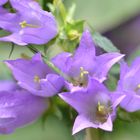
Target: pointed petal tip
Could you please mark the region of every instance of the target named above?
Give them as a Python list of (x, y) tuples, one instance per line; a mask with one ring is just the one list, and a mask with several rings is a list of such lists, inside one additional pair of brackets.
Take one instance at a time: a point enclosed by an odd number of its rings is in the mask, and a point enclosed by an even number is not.
[(126, 96), (127, 95), (122, 95), (114, 102), (113, 106), (116, 107), (119, 105)]
[(99, 128), (105, 130), (106, 131), (110, 131), (110, 133), (113, 129), (113, 125), (112, 120), (110, 115), (108, 119), (105, 123), (104, 123), (100, 125), (99, 124)]
[(58, 95), (61, 99), (65, 100), (65, 98), (67, 98), (65, 94), (67, 94), (67, 92), (63, 93), (59, 93)]
[(81, 39), (87, 37), (88, 35), (89, 39), (90, 37), (92, 41), (92, 36), (89, 30), (87, 29), (85, 29), (83, 33), (82, 32), (82, 36)]
[(125, 54), (120, 54), (120, 59), (126, 56), (125, 55)]
[(3, 61), (4, 63), (5, 64), (9, 67), (13, 66), (12, 65), (12, 60), (5, 60)]
[(42, 57), (40, 52), (36, 53), (32, 58), (32, 60), (37, 60), (42, 61)]
[(72, 130), (72, 135), (74, 135), (79, 132)]
[(90, 34), (90, 33), (89, 29), (85, 29), (83, 33), (85, 33)]
[(74, 135), (83, 130), (86, 129), (86, 128), (87, 127), (78, 129), (75, 127), (73, 127), (72, 131), (72, 135)]

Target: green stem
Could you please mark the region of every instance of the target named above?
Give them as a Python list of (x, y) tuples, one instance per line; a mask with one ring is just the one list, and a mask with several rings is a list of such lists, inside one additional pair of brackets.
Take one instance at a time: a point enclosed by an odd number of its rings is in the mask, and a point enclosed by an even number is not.
[(34, 53), (41, 53), (41, 55), (44, 59), (47, 65), (51, 68), (57, 73), (63, 77), (65, 79), (69, 81), (70, 81), (70, 78), (59, 69), (44, 55), (37, 49), (33, 46), (31, 45), (26, 46), (30, 49), (29, 50), (33, 52)]
[(60, 75), (65, 79), (69, 81), (71, 81), (70, 78), (59, 69), (46, 57), (44, 56), (45, 61), (49, 67), (53, 69), (54, 71)]
[(100, 140), (99, 131), (98, 129), (90, 128), (89, 127), (86, 131), (86, 136), (85, 140)]
[(14, 50), (15, 45), (16, 44), (12, 43), (11, 48), (10, 55), (9, 53), (9, 58), (10, 58)]

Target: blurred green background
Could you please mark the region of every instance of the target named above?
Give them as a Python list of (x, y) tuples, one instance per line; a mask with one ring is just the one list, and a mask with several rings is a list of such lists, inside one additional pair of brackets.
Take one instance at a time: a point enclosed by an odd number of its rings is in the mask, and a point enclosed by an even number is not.
[[(106, 31), (113, 28), (126, 21), (135, 15), (137, 15), (140, 11), (140, 0), (75, 0), (77, 6), (76, 11), (75, 17), (87, 20), (96, 30), (101, 31)], [(67, 0), (65, 1), (70, 1), (68, 0)]]
[[(140, 14), (140, 0), (75, 0), (76, 4), (76, 9), (75, 18), (78, 19), (84, 19), (88, 21), (97, 31), (101, 31), (102, 32), (110, 30), (120, 25), (136, 15)], [(73, 137), (71, 135), (71, 131), (66, 125), (63, 121), (60, 120), (54, 116), (50, 116), (47, 120), (45, 124), (45, 127), (42, 126), (41, 120), (39, 120), (34, 123), (23, 128), (18, 129), (16, 132), (10, 135), (2, 135), (0, 136), (0, 140), (73, 140)], [(140, 127), (140, 122), (132, 123), (120, 122), (116, 122), (114, 126), (114, 130), (112, 133), (108, 133), (104, 134), (104, 136), (103, 140), (139, 140), (140, 135), (139, 131)], [(4, 43), (0, 43), (0, 60), (8, 59), (11, 47), (11, 44)], [(25, 52), (28, 54), (32, 54), (24, 47), (16, 47), (11, 57), (11, 59), (13, 59), (19, 57), (21, 53)], [(7, 71), (4, 66), (1, 62), (0, 75), (1, 80), (2, 78), (8, 78)], [(65, 0), (65, 5), (69, 6), (71, 2), (71, 0)], [(137, 53), (138, 56), (140, 53)]]

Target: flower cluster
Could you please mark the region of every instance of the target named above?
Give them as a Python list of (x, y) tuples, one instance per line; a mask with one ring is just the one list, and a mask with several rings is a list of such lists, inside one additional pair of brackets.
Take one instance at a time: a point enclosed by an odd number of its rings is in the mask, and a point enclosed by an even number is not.
[[(81, 37), (79, 45), (73, 53), (63, 52), (55, 56), (51, 60), (47, 60), (52, 66), (45, 62), (44, 56), (40, 53), (36, 53), (32, 58), (22, 58), (14, 60), (5, 60), (4, 62), (10, 69), (16, 81), (2, 81), (0, 84), (0, 125), (0, 133), (5, 134), (13, 132), (16, 128), (21, 127), (37, 119), (48, 107), (49, 102), (48, 101), (50, 97), (57, 95), (77, 111), (78, 115), (75, 120), (73, 128), (73, 134), (74, 134), (88, 127), (99, 128), (108, 131), (112, 131), (113, 124), (112, 123), (116, 117), (118, 104), (128, 112), (133, 112), (140, 109), (140, 98), (139, 94), (140, 90), (140, 78), (137, 76), (140, 70), (140, 58), (137, 58), (129, 68), (123, 59), (124, 55), (116, 52), (105, 53), (97, 56), (95, 44), (89, 31), (85, 29)], [(11, 13), (2, 7), (8, 0), (2, 0), (0, 2), (0, 28), (10, 33), (8, 36), (0, 37), (0, 41), (12, 42), (16, 44), (25, 46), (29, 44), (46, 44), (57, 35), (57, 25), (54, 17), (52, 14), (41, 9), (40, 5), (36, 2), (32, 0), (10, 0), (9, 1), (15, 12)], [(108, 79), (108, 74), (113, 65), (119, 62), (121, 66), (120, 79), (116, 91), (110, 91), (105, 84), (106, 79)], [(54, 70), (58, 68), (58, 71)]]
[[(38, 3), (32, 0), (9, 0), (13, 8), (14, 8), (16, 12), (14, 13), (9, 13), (7, 10), (0, 7), (0, 28), (1, 28), (9, 32), (10, 34), (7, 36), (2, 37), (1, 36), (0, 41), (12, 42), (19, 45), (26, 45), (30, 43), (35, 44), (42, 44), (46, 43), (56, 36), (57, 32), (57, 27), (56, 22), (53, 15), (50, 13), (42, 10)], [(0, 6), (1, 5), (7, 2), (8, 0), (1, 0)]]

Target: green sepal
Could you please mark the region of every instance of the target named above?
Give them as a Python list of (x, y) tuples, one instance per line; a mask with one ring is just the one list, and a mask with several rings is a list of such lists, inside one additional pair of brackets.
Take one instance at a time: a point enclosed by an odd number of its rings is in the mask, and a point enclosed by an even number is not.
[(67, 35), (70, 40), (74, 40), (79, 38), (81, 35), (83, 31), (84, 27), (84, 25), (85, 21), (83, 20), (77, 20), (79, 21), (71, 22), (67, 22), (66, 27), (65, 25), (65, 30)]

